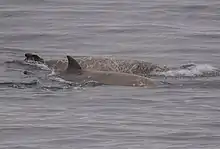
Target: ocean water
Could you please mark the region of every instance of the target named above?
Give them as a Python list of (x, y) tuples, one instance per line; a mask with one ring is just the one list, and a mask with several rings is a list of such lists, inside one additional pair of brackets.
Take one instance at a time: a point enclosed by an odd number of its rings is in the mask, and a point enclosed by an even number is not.
[[(220, 0), (151, 0), (147, 1), (141, 0), (130, 0), (112, 1), (101, 0), (0, 0), (0, 129), (0, 149), (7, 149), (74, 149), (147, 149), (220, 149), (220, 78), (217, 72), (220, 67), (220, 28)], [(89, 86), (83, 87), (71, 86), (62, 80), (55, 79), (48, 79), (49, 70), (44, 66), (27, 65), (21, 62), (26, 52), (36, 53), (46, 59), (64, 58), (66, 54), (96, 56), (116, 56), (120, 58), (136, 59), (154, 63), (163, 66), (179, 68), (184, 65), (191, 63), (196, 65), (190, 70), (179, 69), (159, 74), (153, 79), (166, 82), (155, 88), (146, 88), (111, 86)], [(31, 75), (23, 75), (24, 70), (35, 72)], [(8, 63), (19, 59), (20, 63)]]

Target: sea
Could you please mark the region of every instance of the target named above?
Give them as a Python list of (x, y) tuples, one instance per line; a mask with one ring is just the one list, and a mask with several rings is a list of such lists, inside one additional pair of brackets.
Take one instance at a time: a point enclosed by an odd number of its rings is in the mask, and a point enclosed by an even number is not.
[[(0, 0), (0, 149), (220, 149), (220, 79), (219, 75), (220, 63), (220, 0), (215, 0)], [(58, 78), (48, 78), (51, 71), (47, 66), (23, 63), (25, 53), (35, 53), (47, 60), (64, 58), (67, 54), (75, 56), (112, 56), (121, 59), (134, 59), (149, 62), (170, 68), (180, 68), (156, 74), (152, 79), (160, 83), (155, 87), (151, 88), (145, 87), (135, 87), (107, 85), (87, 86), (73, 86)], [(24, 71), (32, 72), (31, 75), (24, 75)], [(182, 68), (187, 65), (193, 65), (186, 69)]]

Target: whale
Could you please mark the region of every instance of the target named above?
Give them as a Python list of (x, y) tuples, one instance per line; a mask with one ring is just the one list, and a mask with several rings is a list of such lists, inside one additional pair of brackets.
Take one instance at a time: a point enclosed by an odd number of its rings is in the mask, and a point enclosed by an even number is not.
[(66, 55), (68, 64), (66, 69), (64, 70), (56, 70), (55, 75), (58, 77), (63, 79), (67, 81), (76, 82), (81, 84), (85, 82), (91, 81), (95, 81), (104, 85), (124, 86), (146, 87), (154, 87), (155, 85), (154, 81), (152, 79), (145, 77), (133, 74), (117, 72), (109, 71), (99, 71), (95, 70), (83, 69), (77, 61), (72, 57), (68, 55), (67, 56)]
[[(119, 59), (114, 57), (102, 56), (72, 56), (79, 64), (80, 65), (82, 69), (87, 69), (99, 71), (107, 71), (125, 73), (133, 74), (142, 76), (149, 77), (158, 72), (162, 72), (170, 70), (166, 67), (161, 67), (155, 64), (153, 64), (149, 62), (137, 60), (125, 59)], [(37, 54), (29, 53), (25, 53), (25, 61), (33, 61), (46, 64), (49, 68), (52, 68), (56, 70), (65, 70), (67, 66), (68, 63), (66, 59), (57, 59), (45, 60), (38, 55)]]

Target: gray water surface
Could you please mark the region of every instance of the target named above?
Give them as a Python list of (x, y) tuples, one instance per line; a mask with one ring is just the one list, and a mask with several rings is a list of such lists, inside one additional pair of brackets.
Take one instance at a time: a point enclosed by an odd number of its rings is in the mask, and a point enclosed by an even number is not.
[[(6, 65), (5, 61), (22, 60), (25, 52), (35, 52), (47, 59), (62, 58), (67, 54), (76, 55), (110, 55), (125, 58), (144, 60), (153, 63), (175, 67), (192, 62), (198, 65), (199, 70), (190, 73), (196, 73), (202, 69), (220, 68), (220, 56), (219, 52), (220, 42), (220, 0), (156, 0), (148, 1), (138, 0), (134, 1), (128, 0), (115, 1), (96, 0), (0, 0), (0, 117), (0, 148), (21, 149), (62, 149), (85, 148), (94, 149), (148, 149), (220, 149), (220, 77), (183, 78), (177, 79), (168, 77), (168, 81), (175, 85), (163, 86), (151, 89), (143, 88), (112, 86), (81, 87), (73, 87), (45, 79), (44, 70), (16, 64)], [(25, 70), (35, 70), (36, 76), (26, 76), (21, 72)]]

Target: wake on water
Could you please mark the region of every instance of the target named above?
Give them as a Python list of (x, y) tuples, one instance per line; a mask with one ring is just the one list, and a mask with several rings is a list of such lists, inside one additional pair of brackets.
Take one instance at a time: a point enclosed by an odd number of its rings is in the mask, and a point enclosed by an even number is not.
[[(4, 82), (0, 83), (0, 87), (5, 86), (6, 86), (23, 89), (24, 88), (34, 88), (32, 87), (39, 88), (45, 90), (50, 90), (71, 89), (81, 89), (84, 87), (93, 86), (98, 86), (103, 85), (98, 82), (92, 80), (90, 81), (84, 82), (80, 84), (76, 82), (73, 82), (67, 81), (56, 76), (56, 75), (55, 71), (50, 69), (47, 65), (31, 61), (26, 62), (24, 61), (7, 61), (6, 64), (14, 64), (12, 69), (16, 70), (15, 66), (22, 66), (24, 70), (25, 67), (27, 69), (23, 71), (24, 73), (24, 77), (28, 76), (32, 76), (34, 80), (27, 82)], [(164, 72), (159, 72), (151, 75), (154, 76), (155, 80), (159, 79), (159, 81), (162, 76), (163, 78), (162, 82), (160, 80), (161, 85), (165, 85), (164, 87), (168, 86), (172, 86), (172, 83), (167, 82), (167, 78), (186, 78), (190, 78), (190, 80), (194, 78), (211, 77), (220, 76), (220, 71), (219, 69), (208, 64), (196, 64), (190, 63), (192, 64), (185, 64), (177, 68), (174, 68), (168, 71)], [(185, 79), (186, 83), (189, 80)], [(46, 76), (45, 74), (46, 71)], [(44, 74), (43, 76), (41, 75)]]
[[(186, 64), (181, 66), (177, 69), (170, 70), (165, 72), (160, 72), (156, 74), (157, 76), (172, 77), (181, 77), (179, 78), (188, 77), (211, 77), (220, 76), (220, 70), (218, 68), (211, 66), (213, 65), (205, 64)], [(187, 65), (188, 67), (183, 67)]]

